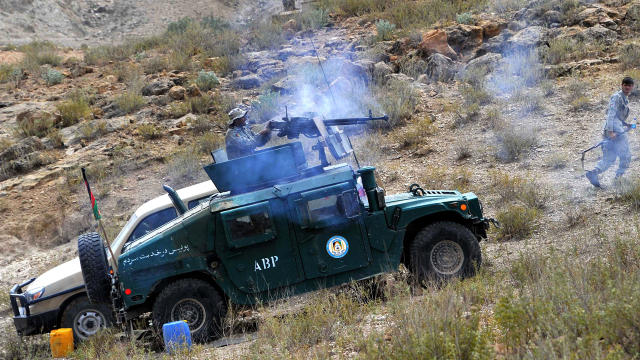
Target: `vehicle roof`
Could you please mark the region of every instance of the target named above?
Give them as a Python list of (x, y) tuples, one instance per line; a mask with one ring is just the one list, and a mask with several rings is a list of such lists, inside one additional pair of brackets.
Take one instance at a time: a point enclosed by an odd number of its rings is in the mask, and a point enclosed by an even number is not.
[[(185, 204), (192, 200), (200, 198), (207, 195), (210, 195), (218, 191), (211, 180), (208, 180), (176, 191)], [(154, 212), (174, 205), (172, 203), (167, 193), (162, 195), (157, 197), (142, 204), (135, 212), (136, 217), (140, 219)]]

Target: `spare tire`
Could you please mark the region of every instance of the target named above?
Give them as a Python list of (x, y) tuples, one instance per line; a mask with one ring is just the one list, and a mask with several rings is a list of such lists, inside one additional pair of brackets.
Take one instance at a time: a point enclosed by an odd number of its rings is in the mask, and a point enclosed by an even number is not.
[(80, 235), (78, 239), (78, 253), (83, 277), (88, 297), (90, 302), (96, 304), (104, 303), (111, 304), (110, 294), (111, 288), (111, 283), (109, 275), (109, 265), (103, 240), (99, 234), (93, 232)]

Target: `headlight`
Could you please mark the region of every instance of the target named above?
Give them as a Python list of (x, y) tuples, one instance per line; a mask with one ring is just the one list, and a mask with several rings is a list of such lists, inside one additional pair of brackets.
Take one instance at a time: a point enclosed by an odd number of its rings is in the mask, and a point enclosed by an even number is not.
[(39, 287), (41, 288), (36, 288), (32, 290), (29, 290), (26, 294), (28, 301), (31, 302), (36, 300), (42, 297), (45, 291), (45, 288), (43, 287)]

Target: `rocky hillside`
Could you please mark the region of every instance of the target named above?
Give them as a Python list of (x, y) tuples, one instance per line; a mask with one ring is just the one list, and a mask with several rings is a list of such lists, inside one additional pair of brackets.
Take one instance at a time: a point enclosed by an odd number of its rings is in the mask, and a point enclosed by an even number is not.
[[(383, 2), (321, 2), (304, 11), (257, 18), (240, 26), (220, 15), (208, 16), (193, 2), (174, 13), (164, 2), (120, 2), (55, 4), (65, 15), (44, 40), (101, 42), (122, 35), (156, 33), (117, 44), (70, 50), (42, 41), (0, 51), (0, 243), (12, 250), (2, 253), (0, 283), (5, 289), (75, 255), (75, 236), (93, 227), (78, 168), (87, 167), (110, 234), (114, 235), (138, 205), (161, 193), (162, 182), (178, 188), (205, 179), (201, 166), (209, 161), (209, 152), (222, 144), (228, 110), (240, 104), (251, 109), (251, 120), (257, 124), (278, 116), (312, 111), (327, 116), (359, 116), (369, 110), (390, 115), (390, 125), (351, 130), (360, 162), (376, 166), (387, 193), (402, 192), (415, 181), (427, 188), (454, 188), (479, 194), (487, 214), (503, 223), (482, 246), (486, 271), (473, 280), (442, 289), (430, 289), (416, 298), (393, 279), (388, 288), (398, 300), (362, 304), (343, 294), (326, 294), (334, 303), (308, 301), (299, 318), (267, 317), (254, 342), (217, 350), (205, 349), (201, 356), (348, 357), (388, 358), (407, 348), (406, 358), (525, 357), (532, 352), (542, 358), (569, 356), (588, 359), (614, 353), (625, 359), (638, 353), (637, 320), (611, 294), (630, 303), (638, 290), (638, 268), (633, 261), (638, 238), (634, 211), (640, 207), (640, 180), (635, 160), (623, 182), (612, 183), (613, 170), (604, 176), (605, 190), (596, 190), (585, 180), (579, 152), (598, 142), (608, 100), (627, 73), (640, 81), (639, 1), (603, 1)], [(224, 15), (275, 11), (279, 1), (243, 7), (241, 1), (216, 4)], [(308, 339), (296, 338), (306, 319), (325, 327)], [(445, 305), (454, 309), (456, 323), (437, 310)], [(443, 345), (427, 353), (411, 352), (430, 343)], [(605, 315), (589, 317), (603, 303), (611, 304)], [(111, 31), (110, 19), (126, 13), (121, 25)], [(588, 153), (585, 166), (592, 168), (600, 153)], [(330, 304), (351, 306), (352, 319)], [(16, 2), (13, 8), (25, 10), (39, 2)], [(635, 133), (629, 137), (633, 154), (640, 150)], [(638, 95), (634, 91), (630, 106), (635, 117)], [(598, 274), (609, 282), (601, 283), (584, 274)], [(322, 323), (324, 315), (344, 327)], [(602, 265), (620, 261), (629, 268)], [(615, 278), (628, 270), (630, 280)], [(414, 303), (424, 305), (426, 320)], [(572, 283), (583, 283), (577, 294)], [(445, 335), (424, 338), (421, 333)], [(529, 294), (540, 294), (541, 303)]]
[(280, 1), (268, 1), (222, 0), (218, 1), (200, 0), (184, 2), (165, 0), (160, 1), (148, 0), (125, 1), (121, 0), (91, 0), (69, 1), (37, 0), (5, 0), (0, 8), (0, 44), (21, 44), (38, 39), (52, 41), (58, 44), (77, 47), (83, 44), (117, 43), (131, 37), (148, 36), (159, 32), (170, 22), (188, 16), (194, 17), (210, 15), (240, 22), (252, 21), (258, 15), (263, 15), (257, 11), (269, 11), (282, 8)]

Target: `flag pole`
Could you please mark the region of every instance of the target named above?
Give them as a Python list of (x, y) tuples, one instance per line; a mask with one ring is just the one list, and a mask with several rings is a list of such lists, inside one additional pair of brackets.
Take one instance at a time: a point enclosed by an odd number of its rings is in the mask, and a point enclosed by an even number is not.
[(107, 245), (113, 264), (114, 270), (117, 271), (117, 263), (109, 241), (103, 224), (101, 215), (98, 209), (96, 200), (91, 191), (90, 186), (87, 179), (86, 172), (83, 166), (81, 169), (84, 182), (87, 189), (91, 204), (93, 214), (98, 223), (98, 226), (103, 235), (103, 237)]

